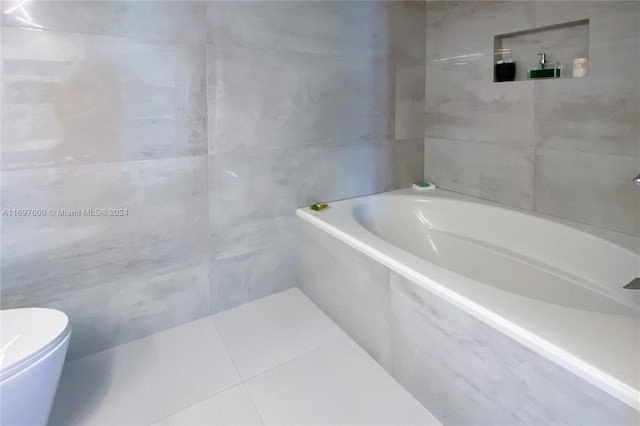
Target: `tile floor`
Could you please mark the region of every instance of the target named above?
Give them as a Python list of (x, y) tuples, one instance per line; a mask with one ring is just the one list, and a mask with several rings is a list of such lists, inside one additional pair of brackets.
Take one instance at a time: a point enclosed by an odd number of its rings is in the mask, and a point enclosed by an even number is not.
[(437, 420), (353, 341), (297, 289), (291, 289), (224, 312), (140, 339), (66, 364), (61, 380), (50, 420), (51, 425), (132, 425), (297, 424), (440, 424)]

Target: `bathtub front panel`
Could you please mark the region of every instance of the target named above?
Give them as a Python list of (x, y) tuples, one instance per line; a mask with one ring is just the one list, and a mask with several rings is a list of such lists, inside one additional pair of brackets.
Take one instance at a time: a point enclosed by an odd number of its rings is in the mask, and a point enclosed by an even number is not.
[(564, 424), (569, 425), (640, 424), (640, 412), (562, 367), (535, 352), (414, 282), (393, 271), (335, 237), (300, 218), (298, 224), (301, 259), (298, 278), (300, 288), (406, 388), (444, 424), (468, 425), (489, 424)]

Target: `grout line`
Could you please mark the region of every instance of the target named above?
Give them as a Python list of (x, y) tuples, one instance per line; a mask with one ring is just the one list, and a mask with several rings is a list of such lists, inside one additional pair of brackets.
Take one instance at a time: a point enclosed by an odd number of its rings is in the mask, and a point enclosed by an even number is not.
[(37, 165), (26, 167), (14, 168), (7, 169), (5, 165), (1, 171), (3, 173), (14, 173), (34, 170), (55, 169), (64, 169), (68, 170), (73, 169), (78, 169), (92, 167), (105, 167), (117, 165), (126, 165), (140, 163), (149, 163), (162, 161), (196, 159), (208, 157), (207, 153), (194, 154), (186, 153), (187, 154), (168, 157), (146, 158), (139, 158), (127, 159), (119, 161), (76, 162), (58, 163), (43, 165)]
[(214, 314), (207, 317), (210, 321), (220, 342), (221, 342), (226, 353), (233, 366), (240, 381), (224, 389), (209, 395), (172, 413), (157, 420), (156, 420), (150, 424), (156, 423), (173, 415), (202, 402), (210, 398), (220, 394), (230, 389), (243, 384), (243, 380), (235, 363), (232, 358), (230, 353), (217, 328), (213, 319)]
[[(85, 30), (79, 30), (55, 28), (42, 28), (41, 31), (55, 33), (65, 35), (78, 35), (82, 37), (88, 36), (89, 37), (114, 38), (127, 41), (133, 44), (145, 44), (159, 46), (183, 46), (192, 47), (204, 44), (210, 44), (207, 40), (206, 30), (203, 38), (197, 35), (197, 39), (165, 38), (144, 35), (126, 34), (116, 34), (92, 32)], [(17, 25), (11, 23), (0, 25), (0, 29), (20, 30), (31, 29), (22, 25)]]
[(241, 378), (243, 383), (245, 383), (269, 372), (299, 358), (308, 354), (323, 347), (340, 339), (346, 337), (352, 340), (343, 330), (338, 327), (338, 328), (343, 334), (327, 341), (306, 351), (291, 358), (283, 361), (276, 365), (254, 375), (245, 379)]
[(249, 397), (255, 410), (263, 425), (265, 425), (266, 424), (263, 417), (254, 400), (252, 395), (247, 387), (245, 382), (242, 382), (241, 385)]
[[(288, 53), (292, 54), (309, 55), (316, 57), (326, 57), (338, 59), (347, 60), (354, 62), (389, 62), (397, 60), (388, 51), (385, 53), (374, 53), (371, 55), (355, 55), (330, 53), (318, 51), (304, 50), (289, 48), (290, 49), (276, 47), (264, 46), (238, 41), (221, 39), (216, 41), (209, 41), (206, 36), (206, 44), (222, 48), (233, 49), (254, 50), (264, 52)], [(423, 63), (418, 63), (415, 65), (420, 65)]]
[(183, 411), (200, 403), (208, 399), (218, 395), (242, 384), (242, 382), (235, 384), (224, 389), (209, 395), (195, 402), (189, 404), (159, 419), (152, 421), (149, 425), (155, 424), (165, 419)]
[(165, 416), (150, 423), (154, 424), (159, 422), (178, 413), (237, 386), (242, 385), (244, 390), (249, 396), (253, 406), (264, 426), (265, 422), (249, 390), (246, 385), (246, 382), (262, 375), (323, 347), (340, 339), (346, 338), (353, 340), (334, 322), (329, 318), (331, 322), (341, 333), (341, 334), (317, 346), (311, 348), (293, 357), (283, 361), (272, 367), (266, 370), (245, 379), (241, 375), (235, 362), (226, 344), (222, 338), (213, 318), (217, 314), (206, 316), (211, 322), (218, 338), (222, 344), (226, 353), (230, 360), (240, 380), (240, 382), (234, 384), (224, 389), (209, 395), (177, 410)]
[(230, 352), (217, 327), (213, 318), (216, 314), (213, 314), (208, 317), (210, 320), (218, 337), (224, 348), (225, 352), (229, 358), (237, 374), (240, 381), (239, 383), (243, 383), (243, 379), (235, 362), (232, 357)]

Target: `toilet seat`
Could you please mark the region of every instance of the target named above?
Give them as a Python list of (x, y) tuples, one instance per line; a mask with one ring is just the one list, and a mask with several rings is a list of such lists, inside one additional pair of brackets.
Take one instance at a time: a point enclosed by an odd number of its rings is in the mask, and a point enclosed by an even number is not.
[(57, 310), (44, 308), (21, 308), (0, 311), (0, 381), (3, 381), (16, 374), (33, 364), (57, 347), (69, 334), (71, 330), (67, 315)]

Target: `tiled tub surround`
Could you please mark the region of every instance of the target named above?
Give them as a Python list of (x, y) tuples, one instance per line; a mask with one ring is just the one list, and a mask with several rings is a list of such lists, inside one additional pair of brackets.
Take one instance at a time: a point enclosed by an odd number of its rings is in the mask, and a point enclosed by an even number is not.
[[(1, 13), (2, 31), (2, 192), (2, 208), (128, 208), (127, 217), (2, 217), (2, 307), (45, 306), (64, 310), (70, 317), (74, 331), (68, 359), (81, 357), (295, 286), (295, 208), (322, 200), (336, 200), (408, 186), (423, 177), (423, 136), (425, 28), (424, 2), (361, 2), (31, 1), (24, 5), (32, 20), (45, 28), (35, 32), (12, 14)], [(2, 1), (3, 11), (16, 2)]]
[[(574, 299), (549, 303), (484, 284), (453, 272), (410, 253), (367, 230), (358, 220), (368, 222), (378, 235), (394, 238), (402, 234), (401, 229), (388, 229), (388, 223), (375, 222), (377, 211), (365, 210), (361, 207), (381, 202), (401, 222), (407, 222), (418, 212), (404, 208), (398, 200), (434, 199), (474, 201), (459, 213), (487, 202), (438, 190), (423, 196), (410, 189), (334, 203), (331, 210), (319, 215), (299, 210), (300, 288), (344, 330), (445, 424), (637, 424), (640, 420), (638, 392), (638, 316), (610, 314), (558, 304), (573, 303)], [(574, 228), (614, 242), (627, 250), (638, 250), (637, 238), (567, 221), (553, 220), (549, 224), (572, 233)], [(532, 217), (525, 210), (514, 211), (489, 202), (489, 211), (520, 215), (518, 220)], [(437, 230), (441, 221), (425, 212), (423, 224), (432, 221)], [(436, 232), (431, 240), (436, 249), (445, 249)], [(407, 235), (422, 235), (417, 229), (408, 228)], [(548, 222), (540, 215), (536, 226)], [(423, 235), (420, 240), (428, 245), (430, 240)]]
[[(520, 1), (506, 2), (428, 1), (427, 5), (425, 127), (425, 177), (446, 189), (567, 219), (640, 236), (640, 193), (630, 180), (640, 171), (640, 80), (637, 75), (640, 64), (640, 1)], [(588, 49), (579, 48), (572, 54), (589, 57), (589, 76), (585, 78), (564, 78), (556, 80), (493, 83), (494, 35), (589, 19), (588, 34)], [(561, 44), (541, 38), (529, 41), (551, 44), (544, 50), (552, 60), (554, 55), (564, 56), (580, 45), (568, 32)], [(511, 46), (519, 70), (536, 61), (537, 56), (522, 58), (532, 45), (521, 46)]]

